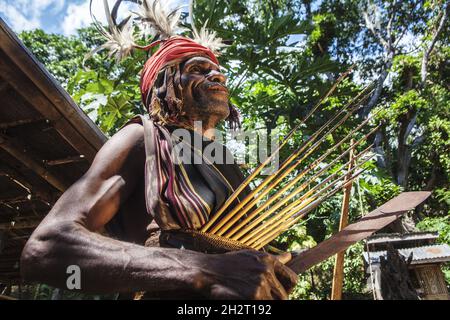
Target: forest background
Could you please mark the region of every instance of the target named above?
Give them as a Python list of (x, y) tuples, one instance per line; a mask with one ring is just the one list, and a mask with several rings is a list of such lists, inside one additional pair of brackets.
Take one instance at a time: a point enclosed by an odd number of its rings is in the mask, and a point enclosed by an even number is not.
[[(304, 117), (332, 85), (339, 75), (353, 65), (355, 70), (338, 88), (336, 92), (307, 122), (279, 156), (283, 159), (369, 83), (374, 81), (375, 89), (359, 113), (339, 128), (318, 151), (316, 157), (349, 132), (366, 117), (376, 114), (372, 126), (382, 124), (373, 139), (378, 159), (367, 165), (367, 171), (353, 184), (350, 205), (350, 223), (403, 191), (428, 190), (433, 192), (430, 200), (389, 231), (399, 232), (422, 231), (438, 231), (440, 243), (450, 243), (450, 124), (449, 3), (442, 0), (377, 1), (343, 0), (300, 1), (286, 0), (196, 0), (193, 7), (195, 24), (215, 31), (228, 45), (219, 59), (227, 76), (233, 102), (241, 112), (244, 130), (275, 132), (281, 135), (286, 134)], [(145, 53), (137, 53), (119, 63), (105, 53), (97, 54), (83, 64), (84, 55), (104, 41), (93, 26), (77, 29), (76, 34), (67, 36), (37, 29), (20, 32), (19, 37), (107, 136), (111, 136), (133, 115), (144, 113), (139, 94), (139, 72), (145, 59)], [(337, 232), (343, 195), (339, 193), (311, 213), (303, 221), (277, 239), (280, 248), (292, 250), (311, 247)], [(330, 297), (334, 259), (329, 259), (301, 276), (297, 287), (291, 295), (291, 299), (326, 299)], [(344, 298), (371, 298), (362, 256), (364, 245), (360, 243), (347, 249), (344, 267)], [(39, 300), (52, 296), (52, 288), (39, 286), (33, 296)], [(450, 268), (446, 265), (444, 272), (450, 286)], [(184, 13), (184, 23), (190, 22)]]

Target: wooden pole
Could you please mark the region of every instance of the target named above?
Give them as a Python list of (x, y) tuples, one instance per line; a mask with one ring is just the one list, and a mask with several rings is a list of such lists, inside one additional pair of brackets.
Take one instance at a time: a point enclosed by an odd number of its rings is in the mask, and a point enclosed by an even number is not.
[[(333, 275), (332, 289), (331, 298), (333, 300), (342, 300), (343, 274), (343, 268), (345, 251), (342, 251), (337, 254), (336, 255), (334, 268)], [(339, 230), (340, 231), (345, 228), (348, 224), (348, 220), (349, 204), (352, 186), (352, 183), (349, 183), (344, 189), (343, 201), (342, 202)], [(355, 153), (353, 148), (349, 154), (350, 160), (348, 170), (350, 172), (350, 171), (354, 165)], [(351, 173), (348, 173), (346, 179), (347, 182), (350, 179)], [(351, 145), (354, 146), (354, 139), (351, 140)]]

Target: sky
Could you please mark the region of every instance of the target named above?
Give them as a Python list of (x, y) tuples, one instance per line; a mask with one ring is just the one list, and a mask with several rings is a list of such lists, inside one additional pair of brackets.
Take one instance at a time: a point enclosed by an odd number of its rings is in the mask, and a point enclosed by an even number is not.
[[(67, 35), (75, 34), (77, 29), (83, 27), (88, 26), (91, 22), (91, 18), (89, 12), (89, 0), (0, 0), (0, 15), (15, 32), (40, 28), (49, 33), (57, 33)], [(103, 5), (103, 1), (99, 0), (93, 0), (93, 11), (99, 20), (104, 22)], [(180, 3), (184, 4), (188, 0), (174, 0), (173, 3)], [(114, 1), (109, 0), (111, 8)], [(126, 9), (121, 11), (126, 13)]]
[[(88, 26), (92, 20), (89, 11), (89, 0), (0, 0), (0, 17), (5, 20), (10, 27), (17, 33), (26, 30), (38, 28), (42, 29), (48, 33), (55, 33), (62, 34), (67, 36), (76, 34), (77, 29)], [(103, 0), (93, 0), (93, 11), (97, 19), (105, 23), (103, 4)], [(164, 2), (170, 2), (172, 6), (184, 5), (183, 11), (188, 9), (189, 0), (161, 0)], [(121, 12), (123, 18), (127, 13), (126, 6), (130, 7), (134, 5), (124, 1), (121, 6), (119, 17)], [(288, 44), (303, 40), (299, 35), (292, 35), (288, 41)], [(108, 0), (111, 9), (116, 0)]]

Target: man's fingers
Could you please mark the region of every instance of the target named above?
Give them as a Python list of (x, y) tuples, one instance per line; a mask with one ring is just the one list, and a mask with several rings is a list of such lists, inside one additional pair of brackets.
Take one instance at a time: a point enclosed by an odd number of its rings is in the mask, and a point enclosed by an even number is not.
[(275, 274), (278, 280), (283, 286), (285, 290), (289, 293), (295, 286), (298, 280), (298, 276), (289, 268), (285, 266), (281, 263), (279, 262), (275, 262)]
[(278, 300), (285, 300), (288, 298), (288, 294), (283, 286), (280, 282), (276, 277), (273, 277), (270, 282), (271, 288), (271, 294), (273, 299)]
[(217, 285), (213, 285), (211, 289), (211, 296), (213, 299), (220, 300), (239, 300), (246, 299), (246, 297), (244, 297), (239, 294), (233, 290), (229, 288), (227, 288), (223, 286)]
[(288, 262), (292, 259), (292, 256), (290, 252), (287, 252), (274, 256), (277, 260), (283, 264), (286, 264)]

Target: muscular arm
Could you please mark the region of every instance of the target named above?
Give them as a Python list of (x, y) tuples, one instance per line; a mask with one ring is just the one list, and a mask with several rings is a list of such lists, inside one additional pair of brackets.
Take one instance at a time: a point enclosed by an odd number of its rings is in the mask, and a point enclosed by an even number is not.
[[(143, 178), (145, 155), (143, 148), (143, 128), (137, 124), (131, 124), (123, 129), (108, 141), (99, 152), (87, 173), (61, 196), (47, 216), (34, 232), (24, 248), (21, 259), (21, 271), (25, 281), (35, 281), (65, 288), (67, 276), (66, 272), (68, 265), (78, 265), (81, 270), (81, 290), (98, 293), (145, 291), (151, 292), (189, 290), (214, 298), (283, 298), (287, 294), (279, 281), (287, 283), (286, 288), (292, 286), (293, 278), (276, 260), (262, 253), (242, 252), (220, 255), (208, 255), (187, 250), (160, 248), (147, 248), (143, 246), (116, 240), (95, 233), (112, 219), (120, 207), (134, 191), (139, 179)], [(242, 264), (242, 270), (236, 271), (236, 264)], [(276, 272), (280, 281), (274, 277)]]

